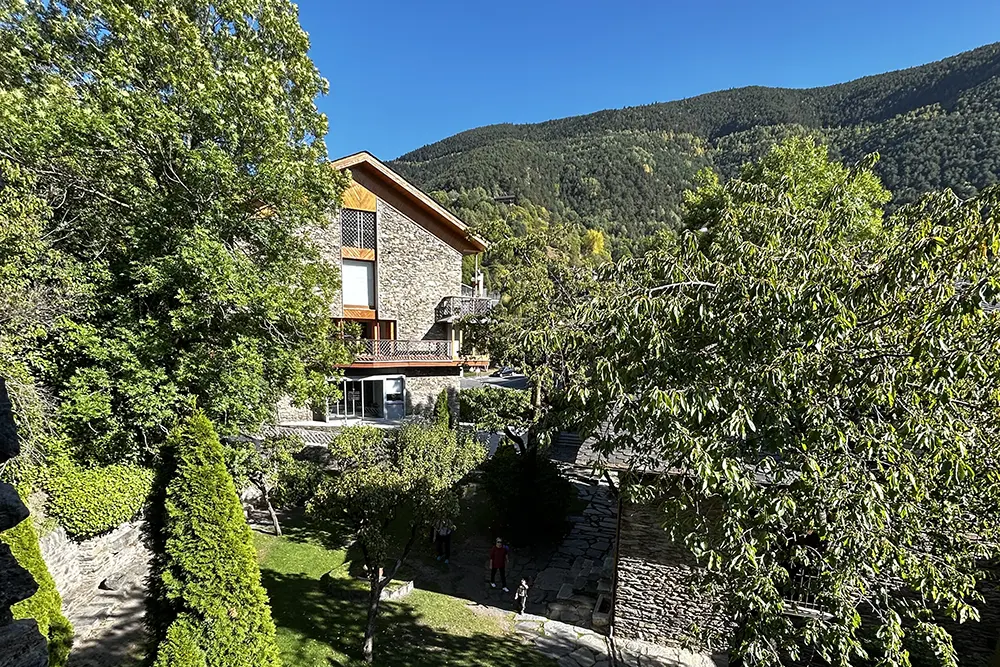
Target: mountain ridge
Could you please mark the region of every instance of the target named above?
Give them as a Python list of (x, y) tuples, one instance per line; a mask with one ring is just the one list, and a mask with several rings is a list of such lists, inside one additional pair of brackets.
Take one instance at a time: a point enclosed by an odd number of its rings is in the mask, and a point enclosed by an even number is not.
[(819, 134), (830, 146), (835, 156), (850, 162), (876, 150), (884, 156), (878, 171), (901, 203), (911, 201), (923, 191), (950, 186), (967, 195), (996, 181), (1000, 172), (1000, 41), (926, 64), (814, 88), (741, 87), (707, 93), (680, 100), (606, 110), (529, 124), (500, 123), (467, 130), (412, 151), (391, 162), (396, 170), (429, 190), (459, 191), (479, 187), (496, 194), (514, 194), (620, 237), (635, 239), (677, 220), (683, 189), (690, 187), (695, 171), (709, 165), (729, 175), (772, 142), (790, 133)]

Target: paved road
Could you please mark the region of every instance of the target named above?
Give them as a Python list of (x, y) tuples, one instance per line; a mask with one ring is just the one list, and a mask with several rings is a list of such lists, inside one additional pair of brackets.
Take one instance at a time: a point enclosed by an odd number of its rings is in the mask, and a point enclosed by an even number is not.
[(528, 389), (527, 378), (523, 375), (515, 375), (510, 377), (504, 378), (489, 376), (469, 376), (461, 378), (461, 389), (466, 389), (486, 387), (494, 387), (516, 389)]

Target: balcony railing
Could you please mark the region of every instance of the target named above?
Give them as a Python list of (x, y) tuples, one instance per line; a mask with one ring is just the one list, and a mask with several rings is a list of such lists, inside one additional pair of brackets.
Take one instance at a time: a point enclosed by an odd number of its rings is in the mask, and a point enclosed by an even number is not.
[(454, 345), (452, 341), (446, 340), (362, 340), (357, 342), (360, 348), (355, 357), (355, 361), (450, 361), (454, 359)]
[(447, 296), (443, 298), (437, 307), (435, 313), (437, 321), (453, 321), (468, 317), (481, 317), (487, 315), (497, 305), (499, 300), (494, 297)]

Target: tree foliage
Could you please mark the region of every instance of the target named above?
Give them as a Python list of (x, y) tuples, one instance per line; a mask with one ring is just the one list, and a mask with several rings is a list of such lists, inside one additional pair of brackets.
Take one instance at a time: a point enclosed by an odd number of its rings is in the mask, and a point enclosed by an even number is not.
[(160, 495), (161, 508), (151, 519), (155, 556), (150, 591), (150, 625), (157, 643), (156, 667), (203, 665), (209, 667), (280, 666), (274, 626), (256, 560), (252, 535), (230, 474), (225, 467), (222, 447), (208, 418), (197, 413), (173, 430), (166, 444), (166, 464), (161, 473), (166, 481)]
[(315, 487), (319, 482), (320, 470), (318, 465), (310, 461), (299, 460), (294, 456), (301, 452), (305, 444), (299, 436), (277, 436), (266, 438), (259, 443), (247, 438), (230, 440), (225, 447), (226, 463), (238, 491), (251, 484), (258, 490), (270, 516), (275, 534), (281, 536), (281, 528), (274, 507), (291, 504), (304, 499), (306, 492), (302, 487)]
[[(458, 513), (458, 499), (454, 491), (455, 485), (485, 457), (484, 448), (476, 440), (459, 436), (442, 424), (414, 422), (393, 431), (364, 426), (344, 428), (329, 447), (333, 459), (342, 463), (343, 471), (324, 480), (309, 507), (310, 514), (346, 526), (355, 532), (364, 558), (370, 588), (368, 615), (363, 646), (364, 660), (373, 661), (374, 636), (381, 592), (393, 578), (408, 555), (417, 537), (441, 520), (455, 518)], [(408, 522), (401, 541), (393, 538), (400, 518)]]
[[(323, 224), (345, 183), (325, 162), (326, 120), (314, 103), (328, 86), (308, 57), (308, 41), (288, 0), (160, 3), (139, 8), (113, 0), (83, 3), (16, 0), (0, 8), (0, 176), (15, 187), (0, 194), (0, 207), (18, 223), (0, 232), (18, 243), (2, 254), (0, 279), (27, 295), (67, 294), (66, 280), (80, 297), (54, 319), (37, 307), (18, 318), (18, 346), (44, 358), (33, 375), (54, 389), (61, 422), (85, 463), (140, 461), (154, 453), (189, 396), (226, 432), (258, 427), (284, 392), (303, 402), (332, 390), (325, 379), (345, 356), (328, 315), (338, 279), (303, 229)], [(40, 317), (57, 327), (30, 327)]]
[[(583, 306), (588, 339), (575, 352), (581, 371), (567, 389), (590, 431), (607, 418), (613, 427), (599, 443), (606, 450), (632, 448), (634, 469), (655, 474), (634, 477), (627, 491), (634, 500), (660, 506), (665, 527), (703, 563), (723, 606), (740, 625), (734, 650), (755, 663), (767, 664), (811, 650), (833, 665), (859, 664), (867, 660), (904, 666), (921, 649), (941, 664), (956, 665), (955, 652), (943, 622), (976, 618), (981, 562), (996, 555), (1000, 524), (1000, 477), (997, 454), (1000, 360), (998, 312), (1000, 233), (996, 188), (964, 202), (949, 191), (932, 195), (886, 219), (880, 210), (889, 197), (867, 162), (848, 168), (829, 160), (824, 147), (799, 139), (784, 142), (725, 186), (710, 177), (688, 198), (685, 231), (666, 238), (645, 258), (624, 261), (606, 272), (598, 298)], [(784, 613), (792, 572), (816, 576), (812, 595), (825, 613), (796, 624)]]

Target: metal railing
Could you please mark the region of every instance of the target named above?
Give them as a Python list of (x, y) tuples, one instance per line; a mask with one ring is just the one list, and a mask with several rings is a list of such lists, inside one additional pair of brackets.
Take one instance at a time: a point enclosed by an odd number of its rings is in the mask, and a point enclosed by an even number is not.
[(802, 570), (790, 572), (790, 577), (782, 593), (786, 614), (798, 616), (823, 617), (828, 615), (820, 599), (821, 583), (820, 578), (814, 571)]
[(481, 317), (486, 315), (495, 308), (499, 300), (494, 297), (481, 297), (449, 296), (443, 298), (436, 308), (435, 313), (436, 321), (451, 321), (467, 317)]
[(446, 340), (363, 340), (358, 342), (360, 349), (355, 357), (355, 361), (377, 361), (388, 360), (399, 361), (452, 360), (454, 356), (454, 345), (452, 341)]

